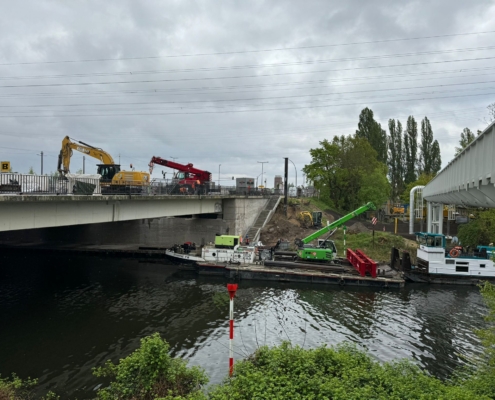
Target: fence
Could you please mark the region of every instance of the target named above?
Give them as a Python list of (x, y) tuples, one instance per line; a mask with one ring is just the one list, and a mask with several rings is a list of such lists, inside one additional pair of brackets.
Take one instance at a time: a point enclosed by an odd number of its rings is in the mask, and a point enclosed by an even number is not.
[(259, 196), (267, 197), (273, 194), (273, 190), (267, 189), (258, 190), (248, 189), (240, 189), (233, 186), (216, 186), (211, 188), (207, 185), (197, 185), (193, 187), (189, 185), (181, 185), (175, 180), (154, 180), (148, 185), (143, 185), (143, 182), (128, 182), (124, 185), (118, 185), (100, 181), (100, 175), (85, 175), (69, 174), (65, 177), (53, 176), (28, 175), (7, 173), (0, 173), (0, 194), (39, 195), (97, 195), (101, 194), (108, 195), (124, 195), (128, 194), (137, 195), (218, 195), (223, 196), (236, 195)]

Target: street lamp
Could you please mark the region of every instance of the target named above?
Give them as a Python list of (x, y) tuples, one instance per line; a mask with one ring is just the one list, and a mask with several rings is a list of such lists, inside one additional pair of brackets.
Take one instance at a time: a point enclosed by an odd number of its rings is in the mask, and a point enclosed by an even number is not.
[(297, 189), (297, 170), (295, 165), (292, 160), (289, 159), (290, 162), (294, 165), (295, 171), (295, 179), (296, 191)]
[(41, 151), (40, 154), (36, 154), (40, 156), (41, 156), (41, 175), (43, 175), (43, 151)]
[(259, 176), (263, 175), (261, 174), (259, 174), (256, 178), (256, 189), (258, 189), (258, 180)]
[(264, 161), (264, 162), (257, 161), (257, 162), (262, 164), (262, 171), (261, 175), (262, 177), (261, 181), (263, 184), (263, 167), (264, 163), (269, 163), (268, 161)]

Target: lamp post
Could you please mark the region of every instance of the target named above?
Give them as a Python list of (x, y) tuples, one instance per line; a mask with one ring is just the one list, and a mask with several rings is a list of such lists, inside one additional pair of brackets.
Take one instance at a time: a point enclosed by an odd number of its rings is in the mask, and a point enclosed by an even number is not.
[(259, 174), (256, 178), (256, 189), (258, 189), (258, 178), (263, 174)]
[(40, 154), (36, 154), (39, 155), (41, 156), (41, 175), (43, 175), (43, 151), (41, 151)]
[(218, 185), (220, 188), (220, 176), (221, 164), (219, 164), (218, 180)]
[(262, 161), (264, 162), (257, 161), (257, 162), (262, 164), (262, 171), (261, 175), (262, 177), (261, 181), (263, 184), (263, 167), (264, 163), (270, 163), (267, 161)]
[(295, 165), (292, 160), (289, 159), (289, 160), (293, 165), (295, 169), (295, 179), (296, 191), (297, 189), (297, 170)]

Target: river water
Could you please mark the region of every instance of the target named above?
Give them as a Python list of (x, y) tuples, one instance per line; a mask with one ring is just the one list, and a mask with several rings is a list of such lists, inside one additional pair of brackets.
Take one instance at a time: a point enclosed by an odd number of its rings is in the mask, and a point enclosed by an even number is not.
[[(228, 297), (224, 278), (199, 277), (174, 265), (107, 258), (56, 256), (0, 255), (0, 375), (4, 377), (14, 372), (23, 378), (30, 376), (39, 378), (41, 393), (52, 389), (64, 398), (92, 398), (101, 379), (92, 376), (91, 369), (110, 359), (115, 362), (138, 347), (140, 338), (158, 331), (170, 344), (173, 355), (187, 359), (190, 364), (204, 367), (212, 383), (220, 383), (228, 371)], [(333, 345), (346, 341), (357, 343), (379, 360), (386, 361), (403, 358), (411, 359), (438, 377), (445, 378), (469, 356), (480, 351), (480, 343), (472, 330), (482, 327), (486, 310), (477, 287), (463, 287), (410, 285), (401, 290), (383, 290), (268, 283), (242, 281), (235, 302), (235, 358), (240, 359), (253, 352), (259, 346), (280, 344), (284, 339), (309, 349), (323, 344)]]

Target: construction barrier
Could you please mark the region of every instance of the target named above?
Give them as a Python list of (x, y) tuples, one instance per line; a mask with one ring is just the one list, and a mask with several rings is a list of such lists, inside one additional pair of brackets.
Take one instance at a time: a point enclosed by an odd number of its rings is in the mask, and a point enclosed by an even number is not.
[(360, 250), (353, 251), (352, 249), (348, 248), (346, 254), (347, 260), (351, 263), (361, 276), (366, 276), (366, 272), (374, 278), (378, 277), (377, 276), (377, 264), (372, 260), (365, 254)]

